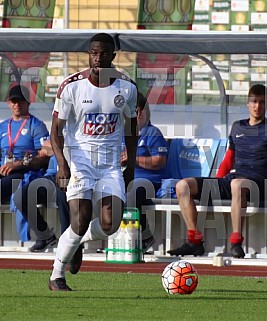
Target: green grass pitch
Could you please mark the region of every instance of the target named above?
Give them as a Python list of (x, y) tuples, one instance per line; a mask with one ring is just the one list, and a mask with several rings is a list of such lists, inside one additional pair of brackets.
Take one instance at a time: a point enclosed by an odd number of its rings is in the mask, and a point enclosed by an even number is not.
[(257, 321), (266, 320), (267, 312), (267, 279), (263, 278), (226, 277), (222, 276), (199, 276), (199, 283), (195, 292), (190, 295), (168, 295), (162, 287), (160, 275), (150, 274), (87, 272), (82, 272), (77, 275), (66, 274), (69, 286), (75, 291), (69, 292), (52, 292), (48, 290), (47, 284), (49, 276), (49, 271), (15, 270), (0, 270), (0, 321), (7, 321), (96, 321), (164, 321), (185, 321), (242, 320)]

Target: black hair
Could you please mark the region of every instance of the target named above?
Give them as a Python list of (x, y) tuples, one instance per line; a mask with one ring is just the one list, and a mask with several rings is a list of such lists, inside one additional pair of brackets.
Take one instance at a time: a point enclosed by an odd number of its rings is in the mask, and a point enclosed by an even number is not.
[(140, 92), (138, 92), (137, 104), (137, 108), (141, 110), (141, 111), (145, 110), (146, 112), (146, 119), (150, 120), (150, 110), (148, 101), (146, 97)]
[(142, 111), (144, 108), (148, 109), (149, 107), (149, 105), (146, 97), (140, 92), (138, 92), (138, 96), (137, 105)]
[(95, 34), (92, 38), (91, 37), (90, 44), (93, 42), (100, 42), (105, 43), (110, 45), (113, 52), (115, 49), (115, 45), (114, 40), (112, 36), (106, 33), (97, 33), (99, 34)]
[(266, 96), (266, 87), (264, 85), (260, 84), (256, 84), (254, 85), (249, 89), (248, 98), (252, 97), (253, 96)]

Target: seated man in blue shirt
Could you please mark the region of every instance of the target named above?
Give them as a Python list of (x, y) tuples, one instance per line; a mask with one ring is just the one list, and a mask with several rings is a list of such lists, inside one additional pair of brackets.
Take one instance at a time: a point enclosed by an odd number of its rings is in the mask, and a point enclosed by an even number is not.
[(142, 245), (145, 254), (149, 248), (155, 241), (153, 235), (148, 226), (145, 214), (142, 213), (142, 205), (150, 205), (149, 198), (154, 197), (161, 186), (162, 180), (169, 177), (167, 167), (166, 165), (167, 161), (168, 145), (161, 132), (157, 127), (151, 124), (150, 117), (150, 111), (147, 99), (140, 93), (139, 94), (137, 106), (137, 120), (139, 133), (139, 137), (136, 155), (136, 163), (134, 181), (134, 187), (131, 192), (128, 193), (127, 198), (127, 206), (133, 206), (138, 208), (141, 214), (140, 220), (142, 231), (142, 239), (143, 237)]
[(28, 87), (18, 85), (14, 85), (10, 90), (8, 94), (7, 103), (10, 109), (11, 115), (9, 118), (0, 123), (0, 175), (1, 185), (0, 200), (2, 204), (6, 204), (10, 203), (10, 197), (16, 189), (21, 179), (23, 179), (25, 174), (31, 171), (37, 172), (41, 169), (46, 169), (49, 161), (49, 157), (40, 154), (42, 143), (49, 135), (45, 123), (30, 113), (30, 92)]

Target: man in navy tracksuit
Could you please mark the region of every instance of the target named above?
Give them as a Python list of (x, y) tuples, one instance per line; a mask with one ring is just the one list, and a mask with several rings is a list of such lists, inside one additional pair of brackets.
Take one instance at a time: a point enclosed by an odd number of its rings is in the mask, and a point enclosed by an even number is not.
[[(260, 84), (256, 84), (251, 87), (248, 94), (248, 100), (247, 104), (250, 118), (242, 120), (233, 123), (229, 139), (229, 146), (215, 178), (209, 179), (209, 191), (211, 190), (210, 185), (217, 186), (221, 199), (231, 199), (231, 209), (232, 231), (230, 238), (232, 256), (236, 258), (244, 258), (245, 254), (242, 245), (243, 240), (242, 231), (241, 217), (245, 214), (248, 200), (252, 200), (258, 202), (264, 200), (264, 181), (267, 177), (267, 137), (266, 133), (267, 119), (265, 118), (266, 106), (266, 87)], [(197, 214), (194, 198), (200, 198), (201, 193), (205, 192), (205, 178), (187, 178), (178, 182), (176, 186), (176, 191), (182, 214), (188, 230), (188, 242), (184, 243), (180, 248), (168, 251), (169, 254), (178, 256), (179, 255), (203, 255), (205, 251), (203, 245), (203, 234), (196, 228)]]

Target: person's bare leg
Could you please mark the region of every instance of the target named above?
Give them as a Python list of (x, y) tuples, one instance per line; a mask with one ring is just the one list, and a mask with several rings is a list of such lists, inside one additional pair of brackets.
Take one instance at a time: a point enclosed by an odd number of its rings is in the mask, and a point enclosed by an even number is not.
[(196, 230), (197, 216), (197, 212), (195, 203), (193, 199), (193, 196), (197, 194), (197, 190), (198, 188), (196, 180), (193, 178), (189, 178), (179, 181), (176, 185), (176, 193), (179, 203), (181, 209), (181, 213), (182, 215), (188, 230)]
[(124, 202), (119, 198), (115, 196), (106, 196), (98, 201), (94, 209), (97, 213), (97, 217), (90, 222), (89, 227), (82, 239), (81, 242), (82, 243), (93, 240), (107, 240), (108, 236), (116, 232), (120, 224), (124, 207)]
[(248, 191), (249, 181), (245, 179), (234, 179), (231, 183), (231, 191), (232, 195), (231, 210), (232, 232), (230, 236), (231, 250), (233, 256), (239, 258), (245, 256), (242, 246), (243, 239), (242, 232), (242, 216), (244, 216), (246, 212), (247, 206), (247, 197)]
[(124, 208), (124, 203), (119, 197), (113, 196), (107, 196), (102, 199), (101, 210), (101, 225), (103, 230), (107, 235), (111, 235), (115, 233), (118, 229), (120, 225)]
[(179, 248), (172, 250), (168, 251), (169, 254), (178, 256), (179, 255), (193, 255), (195, 256), (204, 254), (203, 239), (202, 233), (197, 230), (197, 212), (195, 203), (193, 198), (198, 192), (198, 186), (197, 182), (195, 178), (189, 178), (179, 181), (176, 185), (176, 192), (179, 203), (181, 209), (181, 213), (187, 227), (188, 231), (188, 239), (189, 243), (186, 243)]
[(106, 240), (110, 234), (111, 235), (115, 233), (119, 227), (122, 217), (124, 206), (124, 202), (119, 198), (115, 196), (106, 196), (98, 201), (94, 209), (97, 212), (98, 216), (91, 221), (87, 230), (82, 238), (79, 246), (70, 261), (69, 267), (69, 271), (73, 274), (77, 274), (81, 268), (83, 255), (84, 242), (92, 240)]
[(245, 215), (247, 207), (247, 197), (248, 189), (244, 187), (242, 188), (246, 182), (248, 180), (242, 179), (233, 179), (231, 183), (232, 200), (231, 205), (231, 216), (233, 233), (242, 233), (242, 229), (241, 218)]
[(52, 273), (50, 278), (49, 287), (52, 291), (57, 290), (53, 282), (59, 283), (57, 285), (62, 281), (66, 285), (62, 284), (63, 288), (68, 291), (65, 281), (65, 274), (67, 265), (71, 260), (73, 256), (78, 248), (83, 235), (87, 231), (92, 214), (92, 204), (90, 200), (74, 199), (69, 201), (69, 204), (71, 216), (71, 223), (64, 233), (60, 236), (59, 240), (55, 259)]

